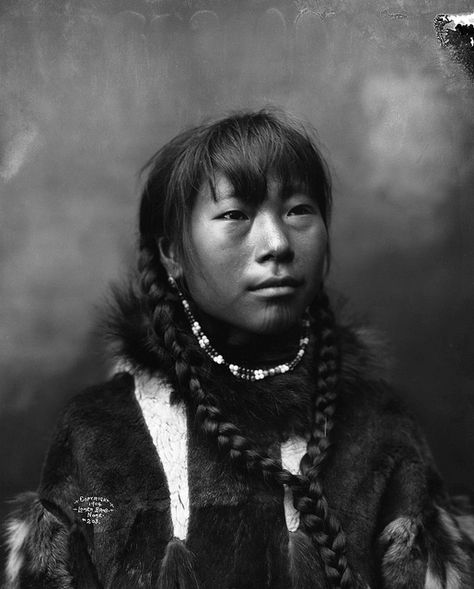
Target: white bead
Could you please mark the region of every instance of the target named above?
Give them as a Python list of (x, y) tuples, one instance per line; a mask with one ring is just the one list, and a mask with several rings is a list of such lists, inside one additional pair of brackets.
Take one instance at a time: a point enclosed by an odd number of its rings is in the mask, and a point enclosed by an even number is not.
[[(309, 336), (300, 338), (299, 349), (294, 359), (289, 363), (282, 364), (270, 369), (256, 369), (254, 370), (242, 367), (235, 364), (231, 364), (227, 365), (230, 372), (239, 378), (249, 381), (260, 380), (272, 375), (285, 373), (293, 369), (300, 361), (304, 355), (306, 346), (309, 342)], [(213, 348), (208, 337), (204, 334), (200, 325), (193, 315), (188, 301), (180, 294), (182, 303), (189, 321), (192, 332), (196, 338), (201, 349), (216, 363), (221, 365), (226, 363), (222, 355), (217, 352)], [(310, 324), (309, 320), (305, 319), (302, 324), (306, 330), (309, 330)]]

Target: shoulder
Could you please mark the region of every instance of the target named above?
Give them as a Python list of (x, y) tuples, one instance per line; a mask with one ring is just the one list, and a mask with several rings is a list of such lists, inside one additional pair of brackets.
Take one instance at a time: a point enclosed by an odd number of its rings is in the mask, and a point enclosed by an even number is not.
[(108, 380), (86, 388), (69, 399), (63, 407), (59, 415), (56, 425), (56, 430), (66, 428), (73, 431), (80, 428), (97, 426), (102, 428), (111, 420), (115, 421), (127, 415), (134, 406), (135, 379), (133, 375), (124, 371), (116, 374)]
[(63, 410), (63, 415), (69, 419), (73, 419), (88, 411), (106, 411), (117, 404), (123, 403), (134, 391), (135, 385), (133, 375), (128, 372), (121, 371), (108, 380), (86, 388), (74, 396), (68, 401)]
[[(142, 438), (147, 438), (148, 433), (140, 400), (145, 393), (155, 399), (168, 396), (171, 388), (162, 377), (148, 377), (121, 370), (108, 380), (90, 387), (75, 395), (66, 403), (57, 420), (49, 448), (47, 464), (56, 463), (55, 457), (62, 461), (66, 454), (81, 460), (109, 451), (115, 456), (117, 443), (123, 448), (144, 442)], [(147, 383), (145, 390), (143, 383)]]
[[(135, 496), (152, 482), (161, 488), (163, 477), (156, 464), (156, 452), (142, 412), (135, 394), (135, 377), (128, 373), (119, 373), (108, 381), (89, 388), (72, 398), (67, 404), (57, 423), (43, 466), (39, 490), (41, 497), (70, 507), (79, 495), (124, 496)], [(142, 482), (146, 472), (147, 483)]]
[(425, 444), (423, 436), (408, 402), (394, 387), (391, 381), (391, 360), (386, 340), (375, 331), (364, 327), (345, 327), (339, 327), (339, 336), (341, 351), (341, 384), (338, 405), (338, 418), (346, 427), (358, 429), (358, 438), (365, 437), (379, 443), (389, 442), (401, 446), (421, 446)]
[(153, 412), (166, 413), (172, 391), (172, 387), (161, 374), (149, 375), (122, 370), (105, 382), (89, 387), (71, 398), (64, 407), (57, 421), (48, 455), (51, 459), (56, 447), (63, 456), (66, 450), (72, 456), (83, 458), (87, 455), (105, 457), (105, 453), (110, 451), (114, 455), (120, 456), (116, 449), (118, 443), (122, 449), (145, 443), (149, 436), (144, 411), (148, 406), (147, 399), (153, 401)]
[(347, 382), (358, 382), (362, 379), (371, 380), (381, 380), (390, 381), (392, 359), (387, 338), (380, 332), (367, 326), (345, 323), (337, 326), (336, 334), (341, 352), (341, 371), (343, 379)]
[[(101, 472), (100, 465), (103, 461), (96, 458), (96, 454), (105, 450), (108, 463), (114, 460), (113, 445), (98, 443), (100, 432), (109, 430), (120, 415), (134, 391), (134, 378), (129, 374), (121, 372), (106, 382), (90, 387), (69, 400), (59, 416), (43, 466), (39, 485), (36, 492), (25, 493), (17, 497), (5, 526), (6, 547), (8, 555), (6, 575), (7, 586), (17, 586), (17, 582), (33, 587), (73, 587), (70, 563), (72, 558), (80, 557), (80, 568), (88, 587), (96, 587), (87, 570), (90, 565), (81, 532), (76, 523), (75, 502), (83, 493), (82, 486), (90, 471), (94, 477)], [(118, 436), (108, 436), (112, 440), (117, 442)], [(99, 465), (95, 470), (95, 461)]]
[(343, 398), (349, 403), (355, 403), (366, 410), (371, 408), (374, 412), (407, 414), (408, 410), (406, 404), (394, 389), (391, 380), (391, 369), (392, 361), (387, 341), (381, 333), (369, 327), (359, 326), (343, 325), (337, 327), (337, 335), (341, 352), (341, 385)]
[(111, 455), (117, 445), (117, 441), (133, 439), (142, 428), (140, 423), (141, 415), (134, 396), (135, 386), (134, 376), (126, 372), (120, 372), (105, 382), (89, 387), (71, 398), (62, 409), (56, 422), (42, 469), (42, 486), (49, 484), (53, 485), (60, 478), (65, 480), (76, 470), (76, 463), (89, 464), (95, 461), (100, 464), (100, 456)]

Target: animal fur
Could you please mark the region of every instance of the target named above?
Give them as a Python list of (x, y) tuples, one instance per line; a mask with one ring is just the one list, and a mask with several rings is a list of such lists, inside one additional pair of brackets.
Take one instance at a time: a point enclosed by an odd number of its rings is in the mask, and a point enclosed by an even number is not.
[(472, 550), (469, 546), (469, 541), (458, 526), (456, 519), (443, 508), (434, 505), (433, 514), (424, 521), (420, 518), (399, 517), (386, 526), (379, 539), (379, 547), (382, 553), (382, 569), (383, 586), (392, 589), (406, 588), (421, 589), (466, 589), (471, 587), (472, 579)]
[(81, 530), (75, 525), (69, 526), (66, 518), (60, 517), (45, 507), (36, 493), (25, 493), (17, 498), (15, 511), (6, 524), (6, 543), (9, 554), (5, 574), (5, 589), (20, 589), (24, 587), (33, 587), (37, 589), (68, 589), (72, 587), (84, 589), (98, 589), (100, 585), (91, 562)]
[[(125, 372), (73, 398), (58, 423), (45, 463), (37, 494), (24, 495), (7, 525), (9, 555), (5, 587), (9, 589), (36, 588), (70, 589), (80, 587), (163, 589), (168, 586), (205, 589), (306, 589), (325, 586), (319, 557), (301, 530), (287, 534), (282, 488), (234, 468), (194, 426), (193, 407), (178, 390), (174, 402), (185, 402), (187, 411), (190, 518), (186, 546), (173, 541), (169, 493), (164, 471), (135, 396), (134, 378)], [(340, 394), (332, 437), (333, 447), (321, 480), (331, 509), (337, 514), (347, 535), (347, 557), (361, 588), (379, 589), (467, 589), (474, 586), (472, 570), (473, 547), (451, 514), (450, 504), (423, 437), (407, 411), (380, 376), (380, 369), (360, 334), (349, 328), (338, 330), (343, 356)], [(310, 406), (315, 377), (310, 353), (292, 374), (257, 383), (238, 382), (220, 369), (202, 373), (202, 384), (210, 390), (227, 416), (258, 446), (278, 458), (278, 447), (290, 434), (303, 435), (310, 421)], [(151, 374), (159, 372), (148, 344), (140, 303), (129, 292), (119, 302), (113, 323), (117, 351), (136, 372)], [(95, 524), (86, 524), (74, 510), (74, 502), (81, 496), (105, 496), (115, 507)]]

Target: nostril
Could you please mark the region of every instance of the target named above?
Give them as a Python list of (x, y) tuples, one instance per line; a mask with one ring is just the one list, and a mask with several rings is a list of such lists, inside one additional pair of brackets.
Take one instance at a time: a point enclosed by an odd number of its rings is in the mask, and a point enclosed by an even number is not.
[(294, 252), (290, 246), (289, 242), (279, 242), (278, 244), (274, 243), (269, 245), (262, 253), (260, 257), (262, 261), (270, 260), (285, 261), (291, 261), (294, 256)]
[(292, 259), (294, 255), (290, 240), (284, 225), (278, 220), (266, 218), (260, 218), (260, 223), (254, 223), (254, 236), (258, 254), (256, 258), (260, 261), (265, 261), (269, 259), (273, 259), (281, 261), (286, 261)]

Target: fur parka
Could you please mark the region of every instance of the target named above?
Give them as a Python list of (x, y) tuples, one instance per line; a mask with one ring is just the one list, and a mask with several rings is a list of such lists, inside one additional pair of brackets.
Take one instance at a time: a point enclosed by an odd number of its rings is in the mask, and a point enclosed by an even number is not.
[[(78, 395), (67, 405), (59, 421), (45, 462), (38, 491), (21, 495), (6, 527), (9, 556), (5, 576), (5, 589), (43, 588), (48, 589), (179, 589), (309, 589), (326, 587), (317, 551), (300, 530), (290, 532), (285, 524), (284, 489), (231, 466), (212, 444), (195, 430), (192, 409), (178, 396), (173, 401), (184, 403), (187, 425), (187, 471), (190, 511), (185, 545), (174, 537), (167, 477), (136, 395), (137, 379), (145, 376), (149, 387), (171, 387), (165, 376), (151, 364), (133, 302), (122, 302), (115, 329), (120, 338), (120, 353), (129, 368), (109, 380)], [(322, 483), (331, 509), (338, 515), (347, 536), (347, 557), (361, 587), (373, 589), (468, 589), (474, 587), (472, 572), (472, 545), (452, 510), (424, 439), (412, 418), (382, 378), (361, 332), (341, 328), (342, 376), (335, 426), (331, 434), (332, 452), (324, 470)], [(304, 383), (311, 368), (307, 362), (288, 380), (282, 375), (258, 390), (258, 402), (253, 401), (256, 391), (248, 386), (237, 390), (231, 378), (214, 374), (208, 386), (214, 386), (228, 412), (250, 437), (278, 458), (283, 438), (277, 434), (294, 419), (288, 433), (304, 426)]]

